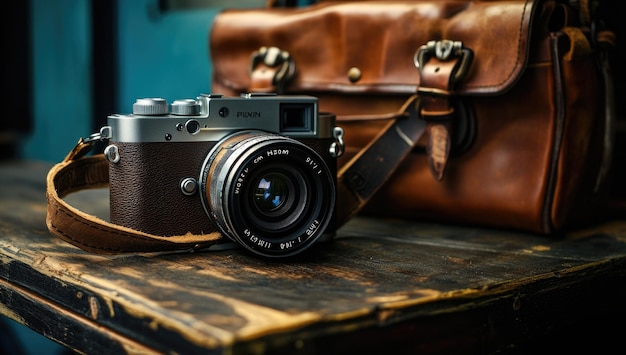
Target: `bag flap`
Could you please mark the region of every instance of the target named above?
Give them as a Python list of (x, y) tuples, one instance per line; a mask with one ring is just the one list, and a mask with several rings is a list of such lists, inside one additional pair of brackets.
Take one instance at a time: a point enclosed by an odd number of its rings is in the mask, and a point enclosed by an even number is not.
[[(528, 60), (533, 13), (539, 1), (525, 0), (501, 1), (431, 1), (381, 1), (353, 2), (322, 2), (308, 7), (235, 10), (226, 10), (216, 17), (210, 33), (210, 50), (213, 66), (213, 82), (238, 92), (246, 92), (250, 85), (249, 71), (251, 54), (263, 46), (275, 46), (290, 53), (296, 63), (296, 74), (287, 87), (287, 92), (328, 92), (339, 91), (349, 93), (414, 93), (420, 84), (420, 75), (414, 64), (415, 51), (430, 40), (448, 39), (461, 42), (474, 53), (473, 61), (465, 78), (456, 91), (460, 94), (492, 94), (501, 92), (512, 86), (520, 75)], [(360, 80), (351, 83), (348, 74), (352, 67), (360, 70)]]

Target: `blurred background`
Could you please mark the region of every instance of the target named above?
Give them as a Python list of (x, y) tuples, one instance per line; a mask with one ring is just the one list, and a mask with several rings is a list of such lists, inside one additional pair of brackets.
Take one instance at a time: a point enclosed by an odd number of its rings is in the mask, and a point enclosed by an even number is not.
[[(0, 160), (18, 159), (39, 160), (53, 163), (62, 160), (79, 138), (88, 136), (105, 124), (107, 115), (114, 113), (130, 113), (136, 97), (163, 97), (170, 101), (181, 98), (193, 98), (202, 93), (210, 92), (211, 68), (208, 37), (213, 17), (224, 7), (265, 7), (268, 1), (261, 0), (19, 0), (3, 8), (3, 89), (5, 113), (0, 120)], [(602, 0), (600, 12), (605, 14), (607, 25), (618, 35), (618, 45), (613, 54), (618, 121), (614, 159), (614, 194), (626, 196), (626, 135), (625, 92), (624, 88), (626, 53), (624, 24), (618, 22), (620, 13), (615, 11), (617, 0)], [(0, 355), (3, 349), (15, 354), (62, 353), (66, 349), (0, 315)], [(291, 0), (292, 5), (305, 5), (313, 0)]]
[(163, 97), (169, 100), (181, 98), (194, 98), (200, 94), (209, 92), (210, 65), (208, 47), (208, 33), (213, 17), (222, 7), (265, 6), (265, 0), (218, 1), (214, 0), (134, 0), (130, 1), (56, 0), (13, 1), (13, 7), (5, 17), (12, 20), (3, 31), (5, 36), (3, 93), (7, 94), (10, 113), (2, 118), (1, 138), (3, 156), (54, 162), (61, 160), (80, 137), (96, 132), (106, 121), (107, 115), (114, 113), (129, 113), (136, 98), (143, 97)]

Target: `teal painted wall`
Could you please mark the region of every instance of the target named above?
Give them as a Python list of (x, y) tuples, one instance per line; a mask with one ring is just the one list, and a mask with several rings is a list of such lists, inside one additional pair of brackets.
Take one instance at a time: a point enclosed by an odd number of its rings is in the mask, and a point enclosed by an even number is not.
[(32, 102), (34, 123), (32, 132), (23, 139), (20, 155), (24, 158), (51, 161), (61, 160), (77, 141), (79, 135), (86, 135), (91, 129), (90, 116), (91, 94), (91, 75), (89, 2), (84, 0), (31, 0), (33, 92)]
[(159, 14), (156, 8), (156, 0), (120, 1), (119, 12), (119, 56), (120, 70), (118, 102), (122, 113), (129, 113), (136, 98), (145, 97), (163, 97), (170, 101), (180, 98), (194, 98), (200, 94), (210, 92), (210, 62), (208, 40), (210, 26), (219, 8), (196, 9), (187, 11), (175, 11)]
[[(22, 138), (20, 146), (20, 158), (56, 162), (62, 160), (79, 138), (93, 134), (91, 111), (92, 99), (92, 71), (91, 45), (90, 0), (32, 0), (33, 105), (34, 127), (32, 132)], [(169, 100), (195, 97), (201, 93), (210, 92), (210, 60), (208, 44), (210, 25), (219, 8), (205, 8), (158, 13), (158, 0), (118, 1), (118, 57), (119, 73), (117, 93), (118, 108), (113, 113), (129, 113), (135, 100), (140, 97), (163, 97)]]

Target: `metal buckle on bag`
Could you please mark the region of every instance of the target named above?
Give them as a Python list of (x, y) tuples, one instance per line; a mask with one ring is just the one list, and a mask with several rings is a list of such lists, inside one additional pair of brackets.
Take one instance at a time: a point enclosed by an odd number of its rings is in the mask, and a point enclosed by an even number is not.
[(440, 40), (438, 41), (430, 41), (418, 48), (414, 56), (414, 63), (421, 75), (419, 93), (424, 95), (420, 109), (420, 116), (427, 121), (426, 130), (427, 141), (426, 146), (426, 153), (431, 173), (436, 180), (441, 181), (443, 177), (451, 152), (451, 148), (453, 140), (452, 135), (459, 119), (453, 100), (454, 94), (454, 87), (466, 76), (473, 58), (473, 52), (468, 48), (464, 48), (462, 41)]
[(443, 40), (437, 41), (430, 41), (425, 45), (420, 46), (417, 50), (414, 56), (414, 63), (416, 68), (420, 70), (426, 61), (433, 57), (433, 56), (442, 61), (460, 57), (461, 59), (452, 78), (452, 82), (455, 83), (463, 79), (463, 78), (467, 73), (473, 58), (473, 52), (468, 48), (464, 47), (461, 41)]
[(272, 84), (277, 87), (279, 92), (282, 92), (282, 90), (286, 84), (295, 74), (295, 62), (289, 53), (276, 47), (261, 47), (260, 49), (254, 52), (251, 57), (251, 63), (249, 71), (251, 73), (255, 70), (260, 63), (261, 63), (268, 67), (274, 68), (279, 67), (273, 77)]

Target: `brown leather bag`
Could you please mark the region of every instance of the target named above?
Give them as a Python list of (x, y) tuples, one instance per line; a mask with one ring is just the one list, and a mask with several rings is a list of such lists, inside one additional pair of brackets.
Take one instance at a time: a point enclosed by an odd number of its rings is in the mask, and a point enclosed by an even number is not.
[(339, 163), (344, 164), (374, 138), (411, 95), (418, 94), (420, 117), (427, 122), (426, 134), (383, 187), (371, 199), (361, 213), (373, 215), (412, 218), (514, 228), (546, 234), (577, 225), (598, 211), (606, 192), (612, 146), (613, 94), (606, 52), (615, 39), (594, 20), (589, 1), (580, 1), (577, 8), (558, 0), (468, 1), (426, 0), (422, 1), (371, 1), (321, 2), (307, 7), (227, 10), (218, 15), (213, 23), (209, 41), (212, 64), (211, 92), (234, 96), (251, 91), (314, 95), (320, 99), (320, 110), (336, 113), (339, 124), (345, 131), (346, 153)]

